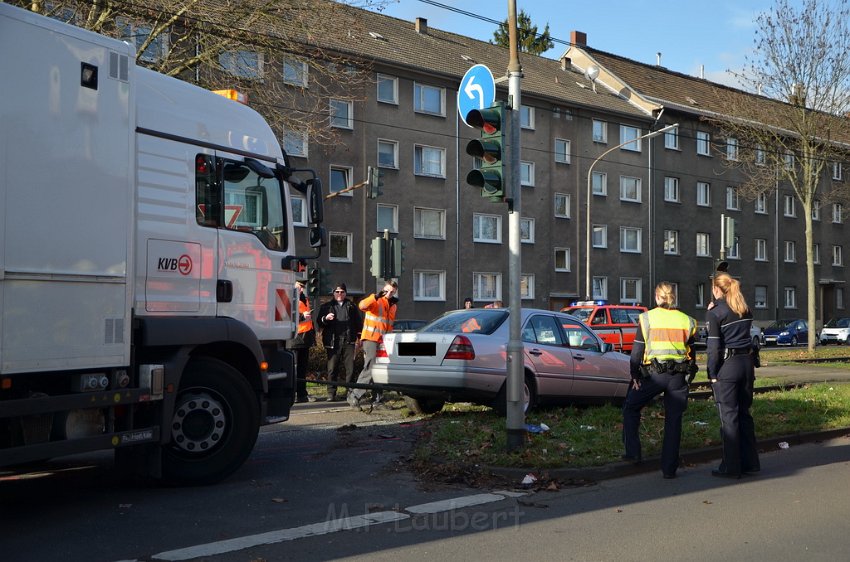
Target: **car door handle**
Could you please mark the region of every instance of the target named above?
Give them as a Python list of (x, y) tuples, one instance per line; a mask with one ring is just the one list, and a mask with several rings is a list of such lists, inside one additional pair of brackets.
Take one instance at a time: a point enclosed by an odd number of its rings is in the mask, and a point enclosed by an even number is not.
[(576, 360), (581, 361), (585, 360), (585, 358), (583, 355), (579, 354), (573, 354), (573, 358)]
[(530, 349), (528, 353), (535, 356), (539, 356), (543, 354), (543, 352), (535, 348), (536, 349)]

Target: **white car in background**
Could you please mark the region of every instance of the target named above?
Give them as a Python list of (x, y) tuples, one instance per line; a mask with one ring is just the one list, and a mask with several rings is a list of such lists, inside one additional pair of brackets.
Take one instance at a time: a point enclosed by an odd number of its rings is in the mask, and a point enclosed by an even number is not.
[[(429, 413), (440, 410), (446, 401), (468, 401), (491, 406), (504, 413), (506, 402), (507, 345), (509, 338), (509, 308), (493, 309), (470, 309), (447, 312), (415, 332), (392, 332), (385, 335), (373, 366), (372, 374), (374, 383), (390, 385), (405, 395), (411, 409), (419, 413)], [(558, 312), (538, 309), (521, 309), (521, 329), (524, 351), (524, 396), (526, 409), (542, 403), (578, 403), (623, 401), (630, 383), (629, 357), (616, 351), (576, 317)]]
[(832, 343), (843, 345), (850, 344), (850, 318), (842, 318), (838, 319), (833, 319), (824, 325), (819, 337), (820, 345), (826, 345)]

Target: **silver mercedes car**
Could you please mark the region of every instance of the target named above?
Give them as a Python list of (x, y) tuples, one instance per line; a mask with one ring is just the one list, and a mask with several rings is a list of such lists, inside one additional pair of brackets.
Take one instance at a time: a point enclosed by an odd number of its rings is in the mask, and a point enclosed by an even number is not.
[[(460, 309), (445, 313), (414, 333), (394, 332), (385, 335), (372, 370), (374, 383), (390, 385), (405, 394), (409, 407), (418, 413), (429, 413), (440, 410), (446, 401), (467, 401), (491, 406), (504, 413), (506, 405), (505, 389), (507, 345), (509, 338), (509, 309)], [(563, 313), (538, 309), (521, 309), (521, 333), (524, 349), (524, 388), (526, 409), (545, 403), (580, 403), (620, 401), (625, 397), (630, 381), (628, 356), (617, 352), (577, 318)]]

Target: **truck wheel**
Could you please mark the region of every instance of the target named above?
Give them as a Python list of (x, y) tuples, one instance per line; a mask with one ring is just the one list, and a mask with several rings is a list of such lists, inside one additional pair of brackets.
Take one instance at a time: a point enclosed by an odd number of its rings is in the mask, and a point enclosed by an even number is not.
[(407, 407), (413, 414), (422, 415), (432, 414), (441, 411), (446, 402), (445, 399), (439, 398), (418, 398), (411, 396), (405, 395), (404, 400)]
[(183, 375), (170, 426), (172, 441), (164, 447), (162, 459), (162, 472), (165, 483), (180, 485), (204, 485), (218, 482), (231, 474), (240, 467), (251, 453), (259, 432), (259, 404), (253, 389), (238, 371), (224, 362), (209, 357), (191, 361)]

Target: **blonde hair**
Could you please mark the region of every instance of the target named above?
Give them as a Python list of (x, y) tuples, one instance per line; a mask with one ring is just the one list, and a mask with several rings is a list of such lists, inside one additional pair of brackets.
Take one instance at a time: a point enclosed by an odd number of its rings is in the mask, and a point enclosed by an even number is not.
[(741, 318), (749, 309), (740, 289), (740, 282), (726, 273), (717, 273), (714, 278), (713, 285), (719, 289), (723, 294), (729, 308)]
[(655, 289), (655, 297), (657, 305), (666, 308), (675, 308), (676, 304), (676, 297), (672, 285), (668, 282), (660, 282)]

